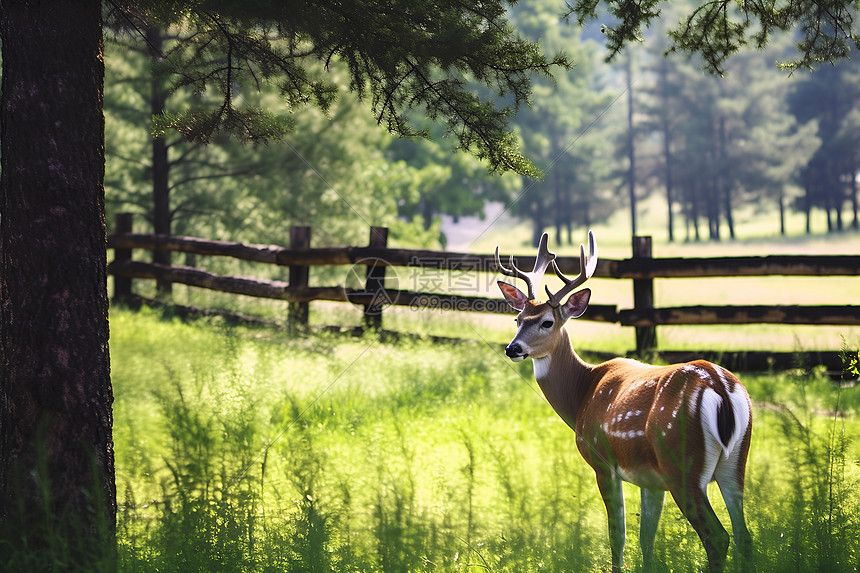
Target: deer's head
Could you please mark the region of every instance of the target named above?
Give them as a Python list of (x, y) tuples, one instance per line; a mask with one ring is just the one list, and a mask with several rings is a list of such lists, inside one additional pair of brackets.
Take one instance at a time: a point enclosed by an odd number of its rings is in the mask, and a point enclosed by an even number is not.
[[(580, 246), (580, 275), (572, 280), (561, 273), (555, 261), (555, 254), (549, 252), (547, 246), (548, 237), (545, 232), (541, 238), (534, 268), (531, 272), (523, 272), (515, 266), (511, 256), (509, 269), (500, 263), (498, 246), (495, 253), (496, 263), (502, 274), (524, 280), (527, 286), (527, 293), (504, 281), (497, 282), (507, 302), (519, 312), (516, 319), (518, 327), (517, 333), (505, 350), (506, 354), (514, 361), (521, 361), (527, 357), (541, 358), (551, 353), (560, 339), (560, 333), (567, 320), (581, 316), (586, 310), (591, 294), (590, 289), (583, 289), (570, 295), (565, 302), (565, 297), (594, 274), (597, 263), (597, 250), (593, 233), (589, 230), (589, 253), (586, 258), (584, 245)], [(551, 265), (556, 275), (565, 283), (561, 289), (553, 293), (546, 287), (548, 301), (536, 301), (536, 291), (546, 270)]]

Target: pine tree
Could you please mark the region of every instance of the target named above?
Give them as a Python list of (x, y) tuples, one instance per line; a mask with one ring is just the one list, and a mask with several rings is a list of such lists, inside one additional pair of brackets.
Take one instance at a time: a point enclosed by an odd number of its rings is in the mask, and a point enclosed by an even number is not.
[[(518, 30), (528, 37), (540, 40), (546, 50), (568, 50), (577, 64), (572, 71), (556, 74), (554, 81), (536, 80), (532, 106), (521, 110), (514, 120), (523, 142), (523, 149), (544, 171), (543, 181), (525, 177), (514, 210), (532, 220), (533, 234), (532, 241), (536, 245), (546, 226), (555, 227), (555, 239), (558, 244), (573, 244), (573, 225), (587, 226), (605, 219), (612, 213), (613, 183), (609, 182), (612, 177), (610, 141), (606, 137), (605, 126), (608, 122), (604, 116), (611, 103), (611, 96), (602, 88), (594, 69), (596, 51), (593, 45), (581, 42), (578, 28), (560, 22), (555, 3), (537, 0), (519, 3), (512, 12), (512, 18)], [(593, 128), (596, 122), (600, 123), (600, 128)]]
[(857, 131), (857, 116), (860, 112), (860, 69), (855, 61), (849, 61), (838, 66), (822, 69), (798, 82), (789, 97), (791, 110), (799, 122), (815, 121), (817, 125), (817, 135), (822, 143), (805, 167), (801, 176), (806, 194), (801, 206), (807, 215), (807, 231), (811, 232), (810, 216), (812, 208), (819, 207), (826, 211), (828, 231), (841, 231), (846, 226), (843, 220), (843, 210), (846, 204), (851, 203), (854, 215), (851, 225), (857, 225), (857, 193), (854, 182), (858, 172)]
[[(0, 5), (0, 37), (3, 49), (0, 123), (3, 127), (0, 181), (0, 293), (0, 350), (3, 362), (0, 408), (0, 551), (23, 556), (22, 537), (35, 550), (49, 547), (74, 553), (59, 555), (53, 567), (69, 569), (75, 561), (92, 570), (110, 560), (116, 505), (111, 434), (111, 389), (109, 377), (104, 204), (104, 151), (102, 13), (101, 2), (7, 2)], [(193, 41), (177, 44), (160, 63), (175, 86), (221, 93), (215, 109), (196, 109), (160, 115), (159, 129), (176, 128), (190, 141), (206, 141), (228, 132), (253, 142), (282, 134), (287, 125), (275, 113), (241, 103), (236, 91), (267, 81), (279, 86), (288, 105), (331, 109), (338, 89), (326, 75), (324, 64), (336, 58), (348, 64), (351, 89), (370, 100), (378, 122), (398, 134), (416, 134), (403, 111), (412, 107), (447, 125), (461, 148), (485, 157), (493, 168), (533, 172), (531, 165), (519, 153), (506, 123), (516, 107), (528, 101), (532, 73), (548, 75), (555, 66), (568, 64), (563, 57), (546, 59), (537, 45), (513, 34), (501, 2), (428, 3), (405, 0), (384, 4), (360, 1), (336, 4), (301, 1), (282, 3), (255, 2), (137, 3), (124, 12), (110, 1), (111, 17), (143, 20), (193, 31)], [(463, 76), (467, 76), (512, 99), (502, 108), (473, 94)], [(4, 564), (23, 570), (27, 565), (3, 559)]]
[(116, 510), (108, 342), (103, 176), (104, 171), (102, 98), (101, 3), (4, 2), (0, 11), (0, 34), (3, 50), (2, 96), (2, 170), (0, 174), (0, 355), (2, 362), (0, 405), (0, 561), (7, 570), (70, 569), (68, 563), (89, 563), (94, 571), (111, 563), (113, 550), (111, 538)]
[[(688, 240), (701, 238), (699, 219), (707, 220), (707, 237), (718, 241), (726, 229), (730, 238), (736, 238), (734, 211), (745, 205), (773, 201), (784, 208), (788, 191), (807, 159), (818, 145), (812, 123), (799, 124), (788, 111), (785, 99), (790, 83), (786, 76), (768, 65), (776, 51), (738, 54), (728, 65), (728, 74), (722, 78), (704, 75), (696, 70), (697, 65), (674, 55), (664, 58), (662, 54), (665, 48), (656, 41), (649, 62), (643, 109), (646, 118), (642, 127), (659, 134), (663, 144), (661, 168), (650, 169), (662, 184), (682, 190), (682, 196), (671, 198), (680, 202), (686, 221)], [(784, 228), (784, 212), (780, 223)]]
[[(853, 31), (855, 8), (851, 0), (778, 0), (765, 3), (750, 2), (731, 4), (724, 2), (693, 2), (689, 11), (682, 15), (677, 25), (666, 32), (672, 42), (669, 51), (701, 55), (702, 68), (712, 73), (723, 74), (729, 58), (748, 46), (762, 51), (779, 32), (797, 32), (796, 53), (780, 66), (792, 70), (811, 69), (825, 62), (834, 63), (849, 56), (850, 51), (858, 47), (857, 38)], [(677, 21), (665, 14), (671, 12), (672, 3), (662, 0), (606, 2), (604, 8), (599, 0), (578, 0), (569, 5), (568, 16), (575, 16), (581, 24), (595, 20), (604, 9), (612, 16), (615, 24), (602, 26), (611, 59), (618, 55), (626, 45), (639, 41), (654, 20), (662, 18)]]

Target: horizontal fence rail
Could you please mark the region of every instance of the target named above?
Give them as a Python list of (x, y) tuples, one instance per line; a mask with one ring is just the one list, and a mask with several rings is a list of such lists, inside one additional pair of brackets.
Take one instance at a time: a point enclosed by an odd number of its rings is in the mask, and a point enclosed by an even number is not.
[[(496, 273), (495, 255), (387, 248), (387, 229), (372, 227), (370, 246), (311, 248), (309, 227), (294, 227), (291, 231), (291, 246), (256, 245), (189, 237), (131, 233), (132, 221), (128, 213), (117, 216), (116, 232), (108, 237), (108, 248), (114, 249), (115, 257), (108, 270), (115, 278), (115, 298), (132, 296), (131, 279), (154, 279), (159, 285), (174, 283), (242, 295), (290, 302), (290, 324), (299, 328), (307, 324), (307, 304), (313, 301), (349, 302), (364, 307), (365, 326), (381, 328), (382, 310), (387, 306), (406, 306), (418, 309), (500, 313), (514, 313), (501, 296), (493, 298), (438, 292), (422, 292), (384, 288), (385, 269), (389, 267), (408, 267), (446, 271)], [(707, 258), (651, 258), (651, 237), (634, 237), (633, 258), (621, 260), (600, 259), (594, 277), (633, 280), (634, 308), (619, 310), (615, 305), (591, 305), (582, 319), (615, 323), (636, 328), (637, 352), (656, 349), (656, 326), (663, 325), (749, 324), (860, 325), (860, 306), (692, 306), (672, 308), (654, 308), (654, 278), (748, 277), (753, 276), (860, 276), (860, 256), (754, 256)], [(229, 257), (240, 260), (289, 267), (290, 282), (258, 278), (223, 276), (189, 266), (169, 266), (133, 260), (132, 252), (141, 249), (151, 251), (161, 250), (208, 256)], [(365, 269), (365, 285), (359, 289), (342, 286), (308, 287), (308, 269), (312, 266), (349, 265)], [(563, 273), (574, 275), (579, 274), (579, 257), (559, 257), (555, 260)], [(530, 268), (534, 263), (534, 257), (514, 257), (518, 268)]]
[[(632, 259), (604, 262), (603, 276), (614, 278), (642, 279), (659, 278), (697, 278), (720, 277), (781, 276), (860, 276), (860, 256), (844, 255), (772, 255), (770, 256), (747, 256), (712, 258), (690, 258)], [(602, 271), (599, 263), (598, 272)]]
[[(146, 234), (113, 234), (108, 237), (108, 248), (125, 249), (164, 250), (210, 256), (225, 256), (247, 261), (287, 266), (318, 266), (351, 265), (366, 261), (372, 261), (381, 266), (423, 267), (443, 270), (495, 272), (494, 255), (376, 247), (358, 247), (294, 248), (266, 245), (256, 245), (189, 237)], [(773, 255), (712, 258), (683, 258), (600, 260), (594, 276), (602, 278), (629, 279), (775, 276), (860, 276), (860, 256), (842, 255)], [(567, 274), (579, 273), (579, 258), (559, 256), (556, 261), (561, 271)], [(534, 265), (534, 257), (518, 255), (515, 259), (521, 268)]]

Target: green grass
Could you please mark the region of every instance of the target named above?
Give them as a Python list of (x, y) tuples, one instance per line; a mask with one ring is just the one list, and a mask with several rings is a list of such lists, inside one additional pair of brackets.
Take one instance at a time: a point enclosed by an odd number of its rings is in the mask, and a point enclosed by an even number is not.
[[(420, 341), (385, 344), (369, 336), (360, 340), (318, 336), (290, 338), (280, 331), (224, 326), (219, 320), (184, 323), (147, 312), (111, 311), (111, 340), (121, 569), (129, 571), (571, 571), (610, 570), (605, 512), (591, 471), (576, 451), (573, 435), (540, 396), (528, 362), (512, 364), (483, 342), (443, 345)], [(759, 571), (851, 571), (860, 565), (860, 511), (857, 388), (839, 388), (820, 375), (786, 374), (742, 376), (755, 402), (755, 427), (747, 480), (747, 516), (755, 542)], [(699, 540), (672, 502), (667, 501), (657, 542), (658, 571), (699, 571), (707, 565)], [(627, 561), (632, 570), (639, 568), (637, 488), (627, 488)], [(715, 490), (714, 507), (728, 528), (728, 516)]]

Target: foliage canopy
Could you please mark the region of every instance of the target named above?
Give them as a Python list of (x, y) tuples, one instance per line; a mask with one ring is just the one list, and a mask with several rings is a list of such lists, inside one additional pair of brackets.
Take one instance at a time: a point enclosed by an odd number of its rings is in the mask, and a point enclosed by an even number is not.
[[(852, 47), (858, 48), (858, 39), (852, 28), (857, 4), (851, 0), (770, 0), (763, 2), (747, 2), (724, 0), (709, 0), (694, 4), (692, 11), (681, 17), (679, 24), (667, 33), (672, 41), (668, 51), (698, 52), (703, 56), (705, 69), (711, 72), (723, 74), (726, 60), (747, 45), (763, 50), (775, 32), (798, 30), (797, 58), (782, 64), (788, 70), (811, 68), (823, 62), (832, 62), (848, 57)], [(631, 42), (640, 40), (643, 28), (647, 28), (655, 18), (663, 17), (661, 7), (665, 0), (606, 0), (606, 9), (616, 20), (615, 24), (601, 26), (606, 37), (611, 59)], [(600, 0), (578, 0), (568, 7), (568, 16), (575, 15), (580, 24), (597, 19)]]
[[(517, 150), (517, 140), (506, 124), (520, 106), (529, 102), (532, 73), (549, 77), (553, 67), (571, 65), (562, 53), (547, 59), (538, 45), (519, 37), (505, 18), (506, 3), (501, 0), (487, 2), (446, 0), (430, 4), (413, 0), (382, 3), (366, 0), (343, 3), (324, 3), (302, 0), (285, 3), (245, 3), (205, 0), (198, 2), (139, 3), (137, 10), (113, 10), (112, 21), (139, 29), (153, 23), (164, 29), (178, 29), (186, 38), (160, 56), (159, 72), (170, 78), (175, 89), (190, 88), (198, 94), (216, 88), (224, 99), (215, 109), (162, 115), (155, 123), (156, 134), (173, 127), (190, 141), (206, 141), (225, 131), (251, 141), (266, 140), (289, 127), (270, 111), (243, 105), (242, 90), (266, 83), (277, 85), (288, 109), (312, 105), (328, 111), (337, 96), (338, 86), (325, 72), (335, 59), (345, 62), (349, 71), (349, 88), (370, 103), (377, 122), (396, 135), (427, 136), (426, 130), (416, 128), (405, 112), (415, 108), (433, 120), (443, 122), (458, 141), (458, 147), (487, 160), (492, 170), (510, 170), (533, 176), (539, 173)], [(477, 94), (478, 85), (492, 91), (489, 97)]]

